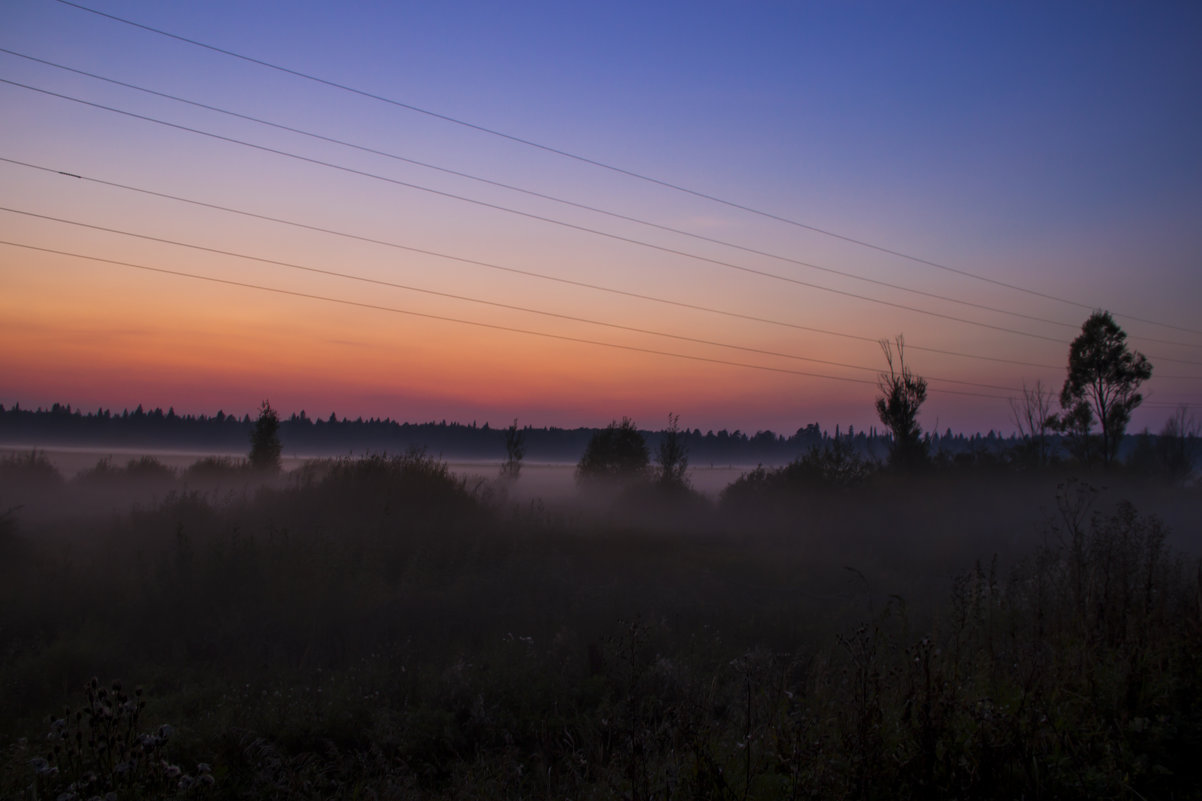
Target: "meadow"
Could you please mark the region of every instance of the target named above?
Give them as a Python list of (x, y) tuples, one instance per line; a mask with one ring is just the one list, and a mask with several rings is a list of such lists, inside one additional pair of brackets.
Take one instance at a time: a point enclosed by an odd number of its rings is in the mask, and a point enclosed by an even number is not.
[(458, 473), (435, 458), (411, 454), (308, 462), (272, 476), (257, 475), (233, 458), (170, 466), (151, 458), (107, 461), (66, 476), (40, 453), (9, 454), (0, 465), (0, 791), (4, 798), (715, 798), (1198, 798), (1196, 755), (1202, 747), (1202, 492), (1122, 472), (1020, 471), (993, 466), (936, 469), (922, 475), (805, 473), (786, 481), (753, 474), (718, 495), (640, 484), (575, 489), (544, 498), (517, 483)]

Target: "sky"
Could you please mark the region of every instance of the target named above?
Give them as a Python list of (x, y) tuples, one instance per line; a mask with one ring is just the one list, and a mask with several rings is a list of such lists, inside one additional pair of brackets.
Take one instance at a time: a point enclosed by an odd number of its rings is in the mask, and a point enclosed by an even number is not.
[(625, 416), (654, 429), (675, 413), (686, 428), (789, 432), (807, 424), (873, 426), (882, 341), (904, 336), (906, 364), (930, 383), (920, 420), (926, 430), (1013, 431), (1010, 399), (1037, 382), (1059, 393), (1070, 344), (1092, 309), (1108, 309), (1155, 368), (1130, 428), (1157, 430), (1179, 404), (1202, 405), (1202, 7), (1195, 3), (915, 2), (464, 3), (200, 2), (0, 0), (0, 404), (175, 408), (177, 413), (253, 413), (263, 398), (287, 413), (595, 427)]

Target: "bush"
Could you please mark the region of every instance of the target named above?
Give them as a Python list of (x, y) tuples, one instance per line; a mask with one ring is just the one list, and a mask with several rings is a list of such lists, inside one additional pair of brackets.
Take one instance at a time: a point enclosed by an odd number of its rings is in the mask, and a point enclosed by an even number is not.
[(605, 428), (594, 433), (587, 446), (583, 456), (578, 464), (576, 474), (579, 481), (601, 480), (627, 482), (642, 480), (647, 476), (650, 460), (646, 442), (631, 419), (624, 417), (620, 423), (615, 421)]
[(129, 478), (140, 481), (169, 482), (175, 480), (175, 471), (152, 456), (145, 456), (129, 461), (126, 466), (126, 473)]
[(722, 491), (721, 498), (723, 505), (758, 504), (770, 499), (796, 498), (809, 491), (846, 489), (862, 484), (877, 470), (876, 464), (861, 457), (839, 439), (835, 439), (831, 444), (812, 447), (806, 454), (781, 468), (769, 469), (760, 466), (737, 479)]
[(26, 453), (13, 453), (5, 455), (0, 461), (0, 486), (47, 489), (57, 487), (63, 483), (63, 477), (50, 461), (44, 452), (32, 450)]
[(208, 482), (218, 482), (245, 477), (250, 467), (248, 460), (225, 457), (206, 457), (197, 461), (184, 470), (182, 477), (187, 481)]
[(114, 466), (112, 457), (101, 458), (92, 469), (83, 471), (76, 476), (76, 481), (82, 484), (98, 487), (111, 487), (126, 483), (136, 483), (143, 486), (169, 484), (175, 480), (175, 471), (152, 456), (145, 456), (129, 460), (124, 467)]
[(304, 496), (305, 502), (333, 511), (349, 512), (358, 517), (375, 512), (402, 513), (411, 515), (456, 514), (479, 506), (478, 499), (465, 480), (452, 474), (446, 464), (418, 449), (412, 449), (403, 455), (371, 454), (361, 458), (311, 462), (297, 471), (296, 488)]

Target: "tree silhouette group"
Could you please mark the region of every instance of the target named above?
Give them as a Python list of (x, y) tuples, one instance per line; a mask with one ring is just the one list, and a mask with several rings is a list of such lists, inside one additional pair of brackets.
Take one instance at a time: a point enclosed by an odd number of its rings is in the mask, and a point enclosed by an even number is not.
[[(1039, 381), (1030, 389), (1024, 383), (1021, 400), (1011, 400), (1013, 418), (1028, 447), (1028, 454), (1039, 465), (1047, 459), (1047, 431), (1054, 431), (1066, 438), (1070, 451), (1082, 464), (1100, 460), (1105, 467), (1113, 463), (1133, 412), (1144, 399), (1138, 388), (1152, 375), (1152, 365), (1143, 354), (1127, 348), (1127, 336), (1108, 311), (1097, 310), (1088, 317), (1069, 349), (1066, 379), (1059, 397), (1061, 414), (1050, 414), (1051, 396)], [(917, 420), (918, 411), (926, 399), (927, 381), (913, 373), (904, 360), (904, 338), (900, 335), (893, 341), (880, 341), (889, 370), (880, 374), (878, 384), (881, 394), (875, 403), (878, 416), (891, 432), (890, 465), (898, 470), (912, 470), (929, 462), (928, 446)], [(1099, 433), (1092, 434), (1096, 421)]]

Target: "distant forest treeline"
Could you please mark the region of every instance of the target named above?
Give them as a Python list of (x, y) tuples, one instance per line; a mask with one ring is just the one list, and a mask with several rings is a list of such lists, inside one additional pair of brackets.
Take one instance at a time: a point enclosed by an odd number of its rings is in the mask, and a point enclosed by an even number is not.
[[(0, 444), (23, 447), (80, 446), (190, 450), (208, 453), (245, 453), (254, 421), (250, 415), (178, 415), (172, 409), (135, 410), (86, 412), (61, 404), (31, 410), (0, 404)], [(387, 418), (310, 418), (302, 411), (281, 419), (280, 433), (285, 455), (318, 456), (379, 452), (400, 453), (416, 447), (443, 458), (505, 459), (505, 428), (450, 422), (401, 423)], [(682, 430), (692, 465), (720, 464), (725, 465), (784, 464), (837, 438), (842, 445), (867, 458), (884, 460), (888, 453), (888, 437), (874, 428), (867, 431), (837, 427), (833, 433), (812, 422), (786, 437), (767, 430), (758, 432)], [(577, 461), (597, 428), (523, 427), (528, 461)], [(933, 453), (999, 454), (1013, 447), (1019, 440), (995, 434), (954, 434), (949, 430), (929, 436)], [(647, 430), (643, 433), (653, 454), (663, 432)]]
[[(104, 409), (88, 412), (57, 403), (50, 408), (26, 409), (0, 404), (0, 444), (23, 447), (82, 446), (192, 450), (217, 453), (240, 453), (247, 450), (254, 419), (249, 415), (177, 415), (172, 408), (115, 412)], [(398, 422), (387, 418), (311, 418), (303, 411), (281, 418), (280, 435), (286, 455), (318, 456), (370, 452), (400, 453), (415, 447), (444, 458), (505, 459), (504, 428), (444, 421), (419, 423)], [(836, 438), (865, 457), (885, 459), (888, 452), (888, 437), (872, 428), (868, 431), (837, 427), (833, 433), (812, 422), (786, 437), (767, 430), (751, 434), (740, 431), (682, 430), (692, 464), (783, 464)], [(596, 428), (525, 427), (526, 460), (577, 462)], [(995, 434), (953, 434), (950, 430), (930, 437), (933, 449), (943, 453), (999, 452), (1015, 444), (1016, 439)], [(653, 454), (662, 432), (645, 430), (644, 435)]]

